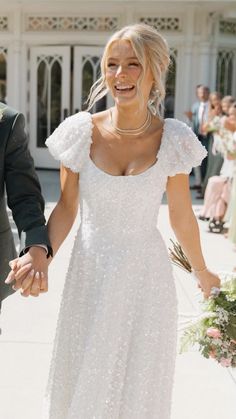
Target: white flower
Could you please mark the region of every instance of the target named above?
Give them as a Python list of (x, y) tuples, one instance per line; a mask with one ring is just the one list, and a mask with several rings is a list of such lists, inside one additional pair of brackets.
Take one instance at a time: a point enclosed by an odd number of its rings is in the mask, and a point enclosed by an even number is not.
[(223, 342), (222, 339), (218, 338), (215, 338), (211, 340), (212, 344), (215, 345), (222, 345)]
[(217, 307), (216, 309), (216, 313), (218, 317), (218, 320), (220, 324), (223, 323), (228, 323), (228, 319), (229, 315), (227, 311), (220, 307)]
[(217, 116), (215, 116), (209, 123), (209, 130), (213, 132), (215, 131), (219, 131), (219, 130), (221, 127), (221, 117)]

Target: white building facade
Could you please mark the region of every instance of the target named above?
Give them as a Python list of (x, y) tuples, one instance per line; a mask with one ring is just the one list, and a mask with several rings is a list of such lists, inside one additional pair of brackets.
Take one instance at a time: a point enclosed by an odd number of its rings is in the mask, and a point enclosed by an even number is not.
[[(44, 145), (45, 139), (66, 116), (85, 108), (84, 102), (90, 87), (99, 75), (99, 63), (105, 42), (113, 32), (124, 25), (136, 22), (145, 22), (156, 27), (167, 40), (171, 48), (172, 64), (167, 81), (166, 116), (174, 116), (184, 121), (184, 111), (188, 110), (195, 97), (195, 88), (197, 84), (204, 84), (209, 86), (211, 90), (219, 90), (223, 95), (230, 94), (236, 96), (236, 1), (217, 1), (203, 0), (193, 1), (145, 0), (127, 1), (111, 0), (107, 1), (73, 0), (42, 0), (37, 2), (33, 0), (0, 0), (0, 100), (18, 109), (25, 114), (30, 147), (37, 167), (46, 168), (57, 168), (58, 164), (52, 159)], [(103, 109), (112, 102), (110, 97), (99, 103), (99, 108)]]

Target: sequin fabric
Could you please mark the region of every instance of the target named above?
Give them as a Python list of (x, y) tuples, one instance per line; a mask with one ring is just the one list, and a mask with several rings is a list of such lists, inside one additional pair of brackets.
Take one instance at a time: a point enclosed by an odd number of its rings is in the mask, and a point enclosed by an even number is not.
[(156, 226), (158, 213), (168, 176), (173, 176), (177, 173), (188, 173), (194, 165), (199, 165), (206, 152), (189, 128), (179, 121), (170, 119), (165, 120), (161, 146), (154, 165), (141, 174), (126, 176), (111, 176), (95, 166), (89, 156), (89, 151), (92, 140), (92, 119), (89, 113), (83, 112), (65, 120), (46, 142), (54, 157), (60, 159), (64, 165), (80, 173), (80, 206), (81, 222), (75, 240), (62, 298), (47, 393), (44, 406), (43, 419), (170, 419), (171, 398), (176, 351), (177, 303), (172, 269), (163, 240)]

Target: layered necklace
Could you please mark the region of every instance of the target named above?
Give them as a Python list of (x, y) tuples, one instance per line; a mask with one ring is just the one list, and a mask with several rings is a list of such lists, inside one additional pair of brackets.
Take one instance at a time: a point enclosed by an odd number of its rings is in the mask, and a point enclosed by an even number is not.
[(112, 111), (110, 108), (110, 122), (112, 127), (118, 134), (122, 135), (126, 135), (135, 136), (143, 134), (150, 126), (152, 122), (152, 115), (149, 109), (147, 111), (147, 116), (145, 121), (139, 128), (133, 129), (122, 129), (116, 126), (113, 121)]

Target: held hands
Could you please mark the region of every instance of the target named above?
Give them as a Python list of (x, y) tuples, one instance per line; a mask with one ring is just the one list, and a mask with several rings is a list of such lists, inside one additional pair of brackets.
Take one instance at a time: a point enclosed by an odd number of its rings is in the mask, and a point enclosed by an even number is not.
[(5, 281), (8, 285), (14, 282), (13, 289), (16, 290), (20, 289), (21, 295), (28, 297), (29, 295), (37, 297), (41, 293), (48, 291), (48, 271), (49, 259), (47, 259), (45, 249), (36, 246), (30, 248), (28, 252), (22, 256), (11, 261), (9, 264), (12, 269)]
[(204, 270), (200, 272), (196, 272), (195, 270), (194, 274), (196, 277), (198, 281), (198, 285), (201, 289), (203, 293), (205, 299), (209, 298), (211, 294), (212, 288), (220, 288), (220, 278), (215, 274), (211, 272), (207, 269)]

